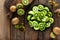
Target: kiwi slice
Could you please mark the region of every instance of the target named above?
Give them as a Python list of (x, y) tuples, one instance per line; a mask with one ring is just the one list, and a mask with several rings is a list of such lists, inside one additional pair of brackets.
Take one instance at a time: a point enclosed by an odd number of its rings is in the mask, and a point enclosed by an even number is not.
[(22, 0), (22, 4), (26, 6), (29, 4), (29, 0)]
[(18, 9), (17, 12), (18, 15), (24, 15), (25, 11), (22, 9)]
[(23, 8), (24, 7), (23, 4), (19, 3), (16, 5), (17, 9)]

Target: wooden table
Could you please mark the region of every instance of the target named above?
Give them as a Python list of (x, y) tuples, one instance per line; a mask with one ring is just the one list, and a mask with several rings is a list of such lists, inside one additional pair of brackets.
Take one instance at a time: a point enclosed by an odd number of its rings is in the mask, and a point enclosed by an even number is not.
[[(4, 4), (5, 0), (0, 0), (0, 40), (60, 40), (60, 35), (55, 38), (56, 39), (51, 39), (49, 36), (49, 35), (53, 28), (57, 26), (60, 27), (60, 18), (56, 16), (58, 15), (54, 14), (53, 10), (54, 11), (55, 10), (50, 4), (49, 6), (48, 0), (34, 0), (34, 2), (29, 6), (32, 6), (39, 3), (39, 4), (43, 4), (46, 5), (52, 10), (54, 19), (55, 19), (54, 26), (50, 26), (52, 27), (42, 32), (40, 31), (36, 31), (32, 29), (31, 29), (26, 20), (26, 15), (27, 17), (26, 13), (24, 16), (20, 17), (21, 19), (20, 20), (21, 22), (20, 23), (24, 22), (25, 24), (26, 29), (25, 32), (21, 32), (20, 30), (16, 29), (15, 29), (13, 25), (10, 25), (10, 20), (7, 18), (6, 13), (7, 13), (5, 9), (4, 11), (5, 7), (4, 9)], [(60, 1), (60, 0), (54, 0), (59, 3)], [(59, 9), (60, 7), (60, 6), (58, 7)], [(12, 0), (10, 0), (10, 1), (11, 1)], [(8, 1), (7, 0), (7, 2), (8, 2)]]
[(5, 10), (4, 5), (5, 0), (0, 0), (0, 40), (10, 40), (10, 23), (8, 18), (7, 18)]

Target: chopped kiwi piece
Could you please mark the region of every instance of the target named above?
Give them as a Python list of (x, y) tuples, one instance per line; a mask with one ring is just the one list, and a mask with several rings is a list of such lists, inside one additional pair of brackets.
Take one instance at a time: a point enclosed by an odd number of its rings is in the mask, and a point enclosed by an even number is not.
[(30, 21), (28, 22), (31, 27), (33, 27), (33, 21)]
[(49, 8), (47, 7), (43, 8), (47, 11), (49, 11)]
[(31, 19), (31, 15), (28, 15), (27, 20), (30, 20)]
[(52, 12), (48, 12), (47, 15), (48, 17), (52, 17)]
[(45, 24), (45, 27), (48, 28), (50, 27), (51, 23), (49, 22)]
[(45, 16), (42, 20), (42, 21), (47, 22), (49, 20), (48, 16)]
[(53, 18), (49, 18), (49, 22), (52, 23), (54, 22), (54, 19)]
[(44, 8), (44, 6), (42, 5), (38, 5), (39, 10), (43, 10)]
[(45, 24), (46, 23), (42, 22), (40, 24), (39, 22), (39, 27), (41, 31), (45, 30)]
[(21, 27), (19, 25), (15, 25), (15, 28), (18, 29)]
[(35, 6), (31, 9), (36, 13), (38, 13), (38, 8), (39, 7)]
[(36, 14), (32, 11), (29, 11), (28, 14), (32, 15)]

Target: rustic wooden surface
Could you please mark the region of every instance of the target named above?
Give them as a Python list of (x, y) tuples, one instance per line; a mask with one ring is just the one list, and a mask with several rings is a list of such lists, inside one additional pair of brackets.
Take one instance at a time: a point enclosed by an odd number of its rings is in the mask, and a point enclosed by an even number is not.
[[(55, 25), (53, 26), (57, 26), (60, 27), (59, 23), (60, 25), (60, 19), (55, 13)], [(59, 3), (59, 7), (58, 5), (57, 9), (60, 8), (60, 0), (55, 0), (55, 2)], [(60, 40), (60, 36), (59, 34), (56, 38), (56, 40)], [(55, 10), (54, 7), (53, 10)]]
[(5, 0), (0, 0), (0, 40), (10, 40), (10, 23), (8, 18), (7, 18), (5, 10), (4, 5)]
[[(56, 10), (48, 3), (49, 0), (34, 0), (34, 2), (31, 4), (30, 7), (34, 6), (35, 4), (44, 4), (44, 5), (47, 5), (52, 11), (53, 12), (53, 16), (55, 20), (54, 24), (50, 28), (42, 32), (41, 31), (36, 31), (33, 29), (30, 28), (30, 26), (28, 24), (26, 19), (27, 13), (25, 15), (20, 17), (20, 23), (24, 22), (25, 24), (26, 29), (25, 32), (22, 32), (20, 30), (14, 28), (14, 26), (11, 24), (11, 29), (10, 28), (9, 20), (7, 19), (6, 14), (5, 15), (4, 6), (3, 5), (4, 4), (4, 0), (3, 0), (3, 2), (0, 0), (0, 3), (2, 3), (2, 4), (0, 4), (0, 9), (1, 9), (0, 11), (2, 12), (0, 14), (1, 16), (0, 17), (1, 19), (0, 19), (0, 40), (10, 40), (10, 37), (11, 37), (11, 40), (60, 40), (60, 35), (58, 36), (55, 39), (52, 39), (49, 37), (49, 35), (53, 28), (57, 26), (60, 27), (59, 23), (60, 24), (60, 18), (59, 17), (58, 18), (56, 14), (54, 14), (54, 10)], [(12, 2), (13, 0), (9, 0), (7, 1), (7, 0), (6, 0), (6, 4), (7, 4), (6, 8), (8, 9), (10, 5), (12, 5), (12, 3), (9, 2)], [(60, 4), (60, 0), (54, 0)], [(29, 10), (26, 10), (26, 12)], [(60, 6), (58, 8), (60, 8)], [(8, 2), (8, 1), (10, 1)], [(7, 3), (8, 3), (8, 4)], [(2, 7), (2, 8), (1, 8)], [(4, 11), (4, 12), (3, 11)], [(7, 24), (8, 24), (8, 25)], [(11, 30), (11, 31), (10, 31)], [(11, 34), (10, 34), (11, 33)]]

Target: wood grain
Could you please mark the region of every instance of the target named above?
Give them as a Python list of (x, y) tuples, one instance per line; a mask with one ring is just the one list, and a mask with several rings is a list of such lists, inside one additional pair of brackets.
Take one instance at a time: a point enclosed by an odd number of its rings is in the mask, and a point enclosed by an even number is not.
[(10, 40), (10, 22), (7, 17), (6, 15), (6, 11), (4, 7), (4, 4), (5, 0), (0, 0), (0, 40)]
[[(57, 16), (57, 13), (53, 15), (55, 15), (55, 24), (54, 28), (55, 27), (57, 26), (58, 27), (60, 27), (59, 23), (60, 25), (60, 17)], [(59, 6), (57, 8), (53, 8), (54, 10), (59, 9), (60, 9), (60, 0), (53, 0), (58, 3), (59, 3)], [(56, 40), (60, 40), (60, 35), (57, 35)]]
[[(20, 23), (22, 23), (23, 21), (24, 25), (25, 25), (26, 29), (25, 29), (25, 32), (22, 32), (20, 30), (14, 28), (14, 25), (11, 24), (11, 22), (9, 23), (9, 20), (6, 18), (6, 14), (3, 14), (4, 12), (1, 12), (2, 14), (0, 14), (1, 16), (0, 17), (1, 17), (1, 21), (0, 22), (1, 22), (0, 25), (2, 25), (0, 26), (1, 28), (0, 30), (2, 30), (1, 32), (3, 33), (0, 33), (1, 34), (1, 37), (0, 38), (1, 40), (9, 40), (10, 39), (10, 36), (11, 36), (11, 40), (60, 40), (60, 35), (55, 38), (55, 39), (52, 39), (50, 38), (50, 32), (52, 32), (53, 28), (57, 26), (60, 27), (59, 23), (60, 24), (60, 19), (57, 16), (56, 14), (54, 14), (54, 11), (55, 9), (53, 8), (53, 6), (50, 5), (48, 2), (49, 0), (35, 0), (30, 5), (25, 8), (26, 11), (25, 15), (18, 17), (20, 18)], [(36, 5), (36, 4), (43, 4), (49, 7), (53, 14), (53, 17), (55, 20), (54, 24), (48, 29), (42, 32), (41, 31), (36, 31), (33, 29), (29, 25), (26, 18), (27, 17), (27, 13), (30, 10), (31, 7), (33, 7), (34, 5)], [(6, 7), (9, 10), (9, 8), (12, 5), (17, 3), (16, 0), (8, 0), (6, 1)], [(60, 0), (54, 0), (60, 4)], [(8, 27), (7, 28), (5, 27), (8, 24)], [(9, 24), (11, 24), (11, 29), (10, 29), (10, 25)], [(13, 17), (16, 17), (16, 15), (15, 16), (13, 15)], [(11, 32), (11, 35), (10, 35), (10, 32)], [(1, 5), (0, 7), (2, 7)], [(60, 8), (60, 6), (58, 8)], [(7, 14), (9, 11), (8, 11)], [(5, 29), (3, 30), (3, 29)], [(10, 30), (12, 30), (10, 31)], [(6, 31), (4, 32), (4, 31)], [(7, 34), (9, 34), (7, 35)], [(7, 38), (7, 37), (9, 37)], [(12, 2), (12, 3), (11, 2)], [(3, 9), (2, 9), (3, 10)], [(4, 18), (4, 19), (3, 19)], [(6, 23), (7, 22), (7, 23)], [(2, 23), (2, 24), (1, 24)], [(6, 24), (5, 24), (6, 23)], [(1, 26), (2, 26), (2, 27)], [(4, 39), (3, 39), (4, 38)]]

